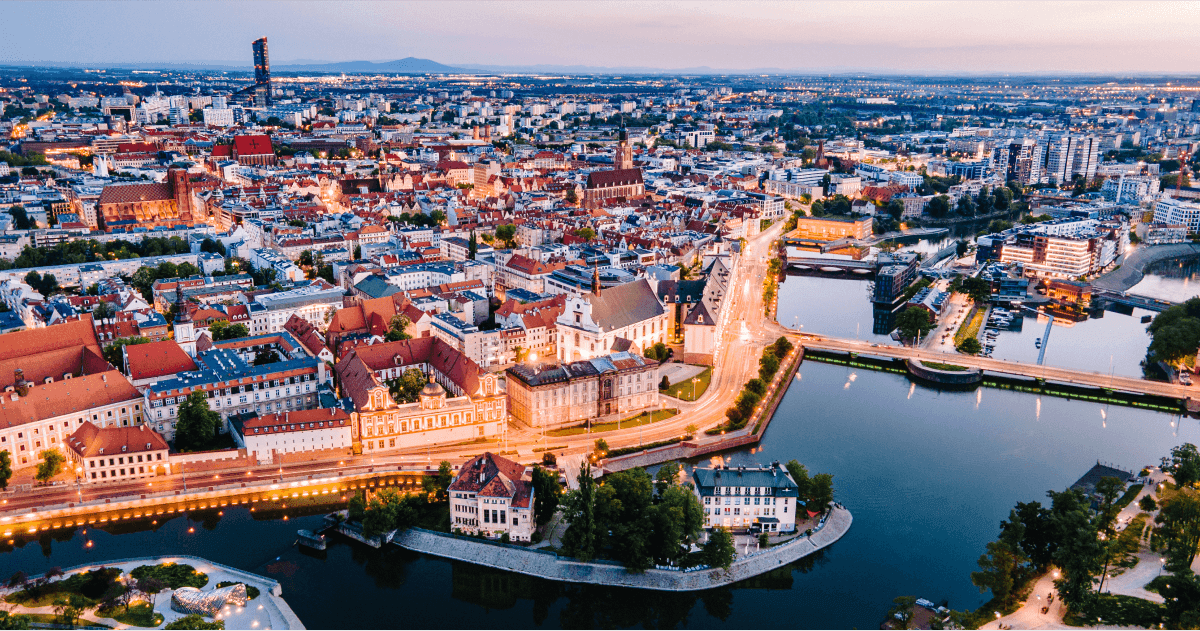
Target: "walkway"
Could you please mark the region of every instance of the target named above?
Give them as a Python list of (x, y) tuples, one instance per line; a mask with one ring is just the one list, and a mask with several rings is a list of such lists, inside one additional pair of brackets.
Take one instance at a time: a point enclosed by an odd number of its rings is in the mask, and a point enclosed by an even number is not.
[(629, 573), (621, 565), (610, 563), (585, 563), (517, 546), (490, 543), (417, 529), (410, 529), (392, 541), (406, 549), (442, 557), (553, 580), (664, 591), (698, 591), (729, 584), (756, 576), (791, 563), (828, 546), (840, 539), (849, 529), (853, 521), (850, 511), (837, 505), (830, 513), (824, 526), (810, 536), (800, 536), (786, 543), (738, 557), (728, 570), (708, 569), (689, 572), (654, 569), (638, 574)]
[[(1014, 613), (994, 620), (980, 627), (980, 629), (999, 629), (1002, 623), (1006, 628), (1021, 629), (1070, 629), (1074, 628), (1063, 623), (1063, 618), (1066, 612), (1054, 586), (1054, 573), (1050, 572), (1039, 578), (1025, 604)], [(1044, 614), (1040, 611), (1047, 606), (1047, 596), (1054, 594), (1054, 601), (1049, 606), (1049, 611)]]

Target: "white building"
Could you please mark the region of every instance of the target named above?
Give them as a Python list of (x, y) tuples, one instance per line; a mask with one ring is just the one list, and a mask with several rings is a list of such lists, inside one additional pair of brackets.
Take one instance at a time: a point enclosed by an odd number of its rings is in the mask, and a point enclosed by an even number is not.
[(204, 125), (208, 125), (222, 127), (229, 127), (235, 125), (234, 113), (231, 108), (222, 108), (210, 107), (202, 109)]
[(98, 483), (136, 480), (170, 473), (169, 452), (168, 444), (160, 434), (143, 424), (117, 427), (100, 427), (85, 420), (67, 440), (67, 455), (72, 464), (67, 470), (74, 469), (80, 483)]
[(278, 456), (285, 454), (340, 449), (349, 450), (353, 444), (351, 416), (344, 410), (339, 408), (321, 408), (270, 414), (254, 418), (241, 423), (231, 423), (232, 435), (236, 444), (263, 465), (275, 462)]
[(704, 507), (706, 528), (718, 527), (763, 532), (791, 532), (795, 530), (797, 513), (804, 508), (799, 499), (798, 486), (786, 468), (775, 462), (769, 466), (696, 468), (693, 473), (694, 491)]
[(1164, 196), (1158, 202), (1155, 208), (1154, 219), (1154, 224), (1174, 224), (1185, 225), (1190, 234), (1200, 233), (1200, 203), (1186, 201)]
[(507, 534), (513, 541), (529, 541), (535, 526), (534, 513), (534, 490), (525, 466), (489, 452), (476, 457), (464, 464), (448, 488), (450, 503), (450, 523), (452, 530), (473, 534), (478, 532), (497, 537)]
[(591, 293), (568, 296), (563, 314), (557, 319), (559, 360), (565, 362), (598, 357), (621, 351), (640, 352), (658, 342), (665, 342), (669, 316), (658, 300), (648, 281), (643, 279)]

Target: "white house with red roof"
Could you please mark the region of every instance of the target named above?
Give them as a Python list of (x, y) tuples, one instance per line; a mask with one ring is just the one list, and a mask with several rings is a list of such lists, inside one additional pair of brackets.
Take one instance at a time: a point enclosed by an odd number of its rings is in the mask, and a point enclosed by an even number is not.
[(242, 421), (235, 420), (231, 425), (235, 443), (257, 459), (260, 464), (272, 463), (282, 454), (342, 449), (348, 453), (353, 444), (351, 415), (341, 408), (322, 408), (269, 414)]
[(506, 532), (513, 541), (530, 541), (535, 525), (533, 509), (534, 503), (534, 491), (529, 469), (520, 464), (486, 451), (464, 464), (449, 486), (451, 528), (467, 533), (481, 532), (488, 536), (499, 537)]

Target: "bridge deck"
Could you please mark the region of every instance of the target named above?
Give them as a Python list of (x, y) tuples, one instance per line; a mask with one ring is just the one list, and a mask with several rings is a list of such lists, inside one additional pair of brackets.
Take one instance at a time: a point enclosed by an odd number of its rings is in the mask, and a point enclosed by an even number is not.
[(981, 369), (987, 372), (1045, 380), (1051, 382), (1090, 387), (1134, 394), (1151, 395), (1184, 400), (1199, 392), (1191, 388), (1175, 384), (1114, 375), (1041, 365), (1033, 365), (1010, 361), (905, 347), (876, 345), (858, 341), (824, 337), (820, 338), (806, 336), (800, 343), (806, 349), (836, 352), (850, 352), (886, 358), (927, 360)]

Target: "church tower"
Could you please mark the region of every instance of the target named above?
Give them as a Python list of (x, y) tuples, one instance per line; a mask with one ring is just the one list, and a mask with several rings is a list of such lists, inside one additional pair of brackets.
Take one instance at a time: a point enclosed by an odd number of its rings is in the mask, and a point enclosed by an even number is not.
[(183, 299), (183, 289), (182, 285), (177, 285), (176, 290), (177, 296), (175, 305), (177, 312), (173, 323), (174, 337), (177, 344), (190, 356), (195, 357), (196, 353), (196, 343), (193, 324), (190, 314), (187, 309), (186, 303)]
[(632, 154), (632, 149), (629, 144), (627, 132), (623, 124), (619, 134), (619, 141), (614, 158), (614, 169), (619, 170), (633, 169)]

